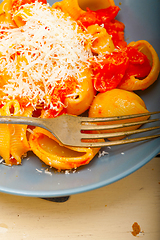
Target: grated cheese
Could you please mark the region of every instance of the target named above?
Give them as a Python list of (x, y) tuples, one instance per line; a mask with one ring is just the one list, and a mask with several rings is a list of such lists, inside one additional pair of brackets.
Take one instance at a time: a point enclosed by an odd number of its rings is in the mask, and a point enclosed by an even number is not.
[(98, 158), (100, 158), (104, 156), (109, 154), (109, 152), (107, 152), (103, 150), (104, 151), (99, 151), (98, 154)]
[(5, 95), (2, 99), (7, 99), (19, 97), (21, 98), (26, 97), (33, 105), (42, 103), (46, 104), (45, 96), (52, 93), (57, 81), (63, 81), (69, 77), (74, 77), (80, 81), (80, 70), (84, 65), (89, 68), (90, 64), (88, 60), (92, 56), (92, 52), (86, 51), (84, 45), (89, 35), (83, 33), (79, 28), (78, 24), (69, 17), (66, 17), (62, 11), (56, 9), (50, 10), (49, 5), (42, 4), (38, 2), (32, 4), (31, 12), (32, 12), (31, 16), (27, 16), (24, 11), (25, 7), (31, 6), (28, 4), (24, 5), (17, 13), (15, 12), (13, 16), (20, 12), (21, 12), (24, 18), (23, 20), (27, 22), (25, 25), (18, 28), (14, 28), (10, 29), (6, 28), (2, 25), (0, 27), (0, 71), (1, 75), (8, 76), (8, 79), (4, 86), (3, 91)]

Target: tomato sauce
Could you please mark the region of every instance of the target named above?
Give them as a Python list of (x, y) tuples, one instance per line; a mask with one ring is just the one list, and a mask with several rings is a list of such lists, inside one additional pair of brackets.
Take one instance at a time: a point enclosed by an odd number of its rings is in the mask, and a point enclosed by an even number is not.
[(49, 118), (54, 117), (56, 117), (64, 113), (66, 113), (66, 108), (65, 110), (64, 102), (67, 96), (75, 92), (76, 91), (77, 81), (76, 79), (72, 77), (68, 77), (65, 81), (59, 81), (57, 82), (55, 87), (52, 93), (50, 94), (49, 99), (50, 104), (48, 106), (44, 106), (45, 113), (45, 117)]

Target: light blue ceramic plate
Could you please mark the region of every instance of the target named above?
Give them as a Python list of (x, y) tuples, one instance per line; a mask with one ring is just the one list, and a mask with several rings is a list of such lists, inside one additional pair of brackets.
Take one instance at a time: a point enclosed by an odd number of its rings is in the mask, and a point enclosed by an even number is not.
[[(21, 167), (19, 166), (8, 167), (1, 164), (0, 167), (0, 191), (7, 193), (27, 196), (44, 197), (57, 197), (75, 194), (95, 189), (112, 183), (121, 179), (132, 173), (144, 165), (160, 152), (160, 138), (151, 141), (129, 145), (108, 148), (104, 149), (108, 154), (107, 154), (100, 158), (96, 157), (86, 166), (79, 168), (77, 172), (68, 174), (54, 172), (52, 169), (48, 175), (45, 171), (47, 167), (43, 167), (42, 162), (32, 154), (28, 154), (28, 160), (24, 159)], [(159, 24), (160, 0), (121, 0), (121, 10), (117, 18), (126, 24), (126, 38), (128, 42), (144, 39), (149, 41), (154, 47), (160, 56), (160, 35)], [(147, 90), (138, 92), (138, 93), (146, 103), (148, 110), (153, 111), (160, 110), (160, 79)], [(115, 0), (115, 4), (119, 5), (120, 0)]]

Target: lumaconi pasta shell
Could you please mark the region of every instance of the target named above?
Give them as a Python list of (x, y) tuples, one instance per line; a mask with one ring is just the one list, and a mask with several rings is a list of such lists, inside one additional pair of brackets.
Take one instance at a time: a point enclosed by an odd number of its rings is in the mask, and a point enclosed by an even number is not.
[(9, 126), (6, 126), (6, 124), (1, 124), (0, 127), (0, 155), (5, 161), (5, 163), (9, 165), (10, 163), (10, 135)]
[(97, 0), (99, 1), (95, 0), (78, 0), (79, 6), (83, 9), (84, 9), (85, 11), (86, 7), (92, 8), (90, 9), (94, 10), (107, 8), (111, 6), (115, 6), (114, 0)]
[(58, 2), (52, 5), (52, 8), (60, 8), (64, 13), (68, 13), (70, 17), (71, 16), (74, 19), (76, 19), (74, 20), (78, 19), (81, 14), (85, 12), (80, 8), (77, 0), (64, 0), (60, 2)]
[(66, 108), (68, 114), (77, 115), (79, 115), (87, 110), (91, 104), (93, 100), (95, 94), (95, 90), (94, 90), (91, 77), (91, 73), (90, 69), (84, 69), (84, 70), (81, 74), (82, 81), (78, 84), (80, 84), (79, 89), (76, 94), (75, 96), (66, 98), (65, 100), (65, 104), (67, 108), (67, 110)]
[(115, 47), (112, 40), (110, 35), (107, 33), (106, 29), (100, 26), (96, 25), (92, 25), (87, 28), (88, 32), (88, 33), (92, 34), (94, 39), (95, 39), (92, 43), (91, 48), (94, 53), (102, 54), (111, 53), (115, 48)]
[[(148, 112), (145, 105), (144, 101), (136, 94), (135, 93), (120, 89), (114, 89), (103, 93), (99, 93), (95, 98), (90, 108), (89, 113), (89, 117), (107, 117), (118, 116), (142, 113)], [(137, 129), (141, 125), (136, 125), (138, 126), (127, 127), (114, 130), (106, 131), (108, 130), (102, 132), (118, 132)], [(144, 117), (132, 119), (124, 120), (119, 120), (118, 123), (123, 123), (144, 120), (148, 119), (148, 116), (144, 116)], [(108, 124), (116, 124), (116, 121), (110, 121), (112, 122), (108, 122)], [(118, 138), (114, 138), (112, 139), (108, 139), (111, 140), (120, 139)]]
[[(10, 131), (10, 126), (5, 124), (0, 124), (0, 155), (3, 159), (7, 165), (10, 165), (10, 140), (11, 136)], [(5, 106), (0, 109), (0, 115), (3, 115), (7, 116), (5, 115), (10, 115), (9, 106), (11, 104), (6, 104)]]
[[(4, 160), (7, 165), (16, 165), (21, 164), (21, 160), (24, 154), (26, 154), (30, 149), (30, 147), (27, 138), (27, 132), (26, 134), (27, 129), (27, 125), (15, 125), (17, 124), (6, 125), (0, 124), (0, 155)], [(11, 100), (6, 103), (0, 110), (0, 115), (8, 116), (12, 115), (17, 116), (21, 115), (21, 111), (19, 102), (16, 100)], [(22, 116), (32, 116), (33, 107), (27, 107), (29, 108), (25, 108), (24, 113), (23, 111)]]
[(10, 0), (4, 0), (0, 5), (0, 15), (6, 12), (11, 9), (12, 3), (12, 1)]
[(13, 19), (17, 26), (20, 27), (24, 25), (25, 25), (24, 17), (25, 18), (27, 16), (31, 16), (31, 11), (32, 5), (30, 6), (25, 6), (24, 5), (23, 10), (22, 12), (20, 8), (20, 10), (16, 12), (16, 15), (15, 13)]
[(158, 55), (155, 50), (150, 43), (144, 40), (138, 40), (140, 41), (128, 43), (128, 46), (138, 47), (139, 51), (143, 53), (147, 56), (150, 61), (152, 67), (150, 72), (148, 76), (145, 78), (141, 80), (136, 78), (133, 76), (121, 83), (120, 84), (118, 87), (118, 88), (127, 90), (131, 91), (138, 90), (146, 89), (147, 88), (151, 85), (157, 80), (160, 70), (160, 63)]
[[(25, 155), (30, 149), (29, 143), (27, 137), (27, 125), (18, 125), (14, 124), (9, 126), (13, 128), (10, 128), (11, 134), (11, 154), (17, 162), (17, 166), (19, 164), (21, 164), (22, 157), (25, 156)], [(23, 116), (28, 117), (32, 117), (33, 107), (29, 106), (27, 109), (26, 107), (22, 115)]]
[(11, 156), (17, 161), (13, 162), (17, 165), (21, 164), (21, 159), (23, 155), (29, 151), (29, 146), (28, 142), (26, 138), (26, 130), (27, 126), (23, 125), (10, 125), (9, 128), (10, 126), (11, 142), (11, 148), (10, 150)]
[(11, 26), (16, 26), (13, 20), (12, 19), (10, 11), (12, 7), (12, 0), (4, 0), (0, 5), (0, 23), (7, 23)]
[(30, 136), (29, 143), (30, 141), (31, 150), (46, 164), (59, 170), (76, 168), (82, 165), (85, 165), (89, 163), (97, 153), (99, 150), (99, 148), (85, 148), (67, 147), (60, 144), (58, 140), (49, 132), (48, 131), (38, 127), (36, 127), (33, 132)]

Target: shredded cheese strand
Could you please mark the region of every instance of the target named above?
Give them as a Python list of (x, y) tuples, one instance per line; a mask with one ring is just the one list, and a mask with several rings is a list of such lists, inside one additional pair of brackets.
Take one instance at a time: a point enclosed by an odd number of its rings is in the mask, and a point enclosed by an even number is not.
[(28, 97), (28, 98), (32, 104), (35, 99), (40, 103), (45, 103), (44, 97), (47, 95), (52, 93), (57, 81), (63, 81), (69, 77), (76, 77), (80, 82), (79, 75), (80, 71), (84, 65), (89, 68), (89, 63), (88, 59), (92, 56), (92, 53), (85, 50), (84, 44), (88, 37), (92, 38), (81, 31), (77, 23), (70, 18), (65, 16), (64, 13), (56, 9), (51, 10), (49, 6), (38, 2), (36, 2), (32, 5), (31, 12), (31, 16), (25, 15), (23, 10), (30, 5), (28, 4), (24, 5), (20, 12), (22, 12), (24, 17), (25, 25), (18, 28), (4, 29), (2, 24), (0, 28), (0, 52), (1, 56), (0, 61), (0, 75), (4, 74), (8, 76), (8, 79), (3, 91), (6, 95), (3, 99), (11, 97), (13, 98), (18, 97)]

